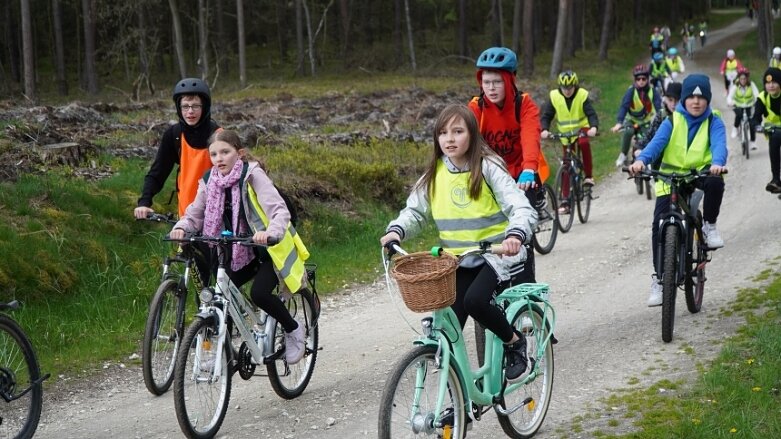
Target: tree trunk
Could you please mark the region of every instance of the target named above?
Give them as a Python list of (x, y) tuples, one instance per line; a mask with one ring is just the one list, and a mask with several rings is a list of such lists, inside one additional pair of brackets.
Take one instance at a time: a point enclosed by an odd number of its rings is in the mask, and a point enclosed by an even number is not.
[(179, 69), (179, 73), (181, 78), (187, 77), (187, 72), (185, 59), (183, 37), (182, 28), (177, 5), (177, 0), (168, 0), (170, 10), (171, 10), (174, 34), (174, 43)]
[(217, 54), (218, 58), (216, 62), (219, 67), (219, 71), (225, 72), (225, 74), (229, 73), (230, 66), (226, 50), (229, 46), (228, 39), (226, 33), (224, 19), (223, 0), (213, 0), (216, 6), (217, 36), (218, 47)]
[(18, 37), (19, 32), (16, 26), (17, 21), (13, 19), (12, 9), (10, 0), (3, 2), (4, 7), (3, 14), (5, 20), (5, 31), (4, 40), (8, 51), (9, 61), (8, 60), (11, 77), (15, 83), (22, 81), (22, 77), (18, 50), (19, 46)]
[(210, 73), (209, 71), (208, 42), (208, 32), (209, 26), (208, 21), (207, 0), (198, 0), (198, 23), (199, 45), (199, 63), (201, 70), (201, 78), (206, 81)]
[(600, 38), (599, 52), (598, 56), (599, 60), (603, 61), (607, 59), (608, 51), (608, 46), (610, 35), (610, 28), (613, 12), (613, 0), (604, 0), (604, 13), (602, 19), (602, 26)]
[(416, 72), (416, 60), (414, 48), (413, 33), (411, 19), (410, 17), (409, 0), (404, 0), (405, 15), (407, 27), (408, 41), (410, 56), (411, 65), (413, 72)]
[(352, 49), (352, 46), (350, 36), (351, 19), (350, 2), (349, 0), (339, 0), (339, 9), (342, 31), (341, 40), (341, 47), (342, 59), (346, 61)]
[(86, 81), (86, 85), (88, 93), (95, 95), (99, 93), (99, 88), (98, 84), (96, 60), (96, 25), (94, 17), (95, 7), (94, 0), (82, 0), (82, 8), (84, 27), (84, 42), (85, 68), (84, 72)]
[(521, 55), (521, 38), (522, 6), (523, 0), (514, 0), (513, 5), (512, 33), (512, 40), (510, 49), (514, 51), (517, 55)]
[(492, 45), (495, 46), (504, 47), (503, 36), (502, 18), (501, 7), (501, 0), (493, 0), (491, 10), (491, 19)]
[(65, 58), (63, 34), (62, 19), (62, 12), (60, 2), (60, 0), (52, 0), (52, 9), (53, 29), (55, 44), (55, 61), (56, 77), (58, 93), (63, 96), (68, 95), (68, 85), (66, 77), (65, 64)]
[(311, 24), (311, 17), (309, 11), (308, 5), (306, 0), (302, 0), (302, 3), (307, 34), (307, 43), (310, 65), (310, 73), (312, 77), (316, 77), (315, 49), (314, 46), (314, 41)]
[(240, 84), (242, 88), (246, 86), (246, 55), (245, 30), (243, 4), (243, 0), (236, 0), (237, 18), (237, 37), (238, 41), (239, 73)]
[(468, 46), (467, 8), (467, 0), (458, 0), (458, 33), (457, 37), (459, 54), (461, 56), (462, 64), (466, 63), (466, 59), (469, 55)]
[(569, 0), (559, 0), (558, 18), (557, 22), (555, 40), (550, 72), (550, 78), (555, 79), (560, 71), (562, 66), (563, 56), (567, 27), (567, 14), (569, 10)]
[(146, 16), (145, 17), (146, 6), (142, 1), (136, 4), (138, 20), (138, 45), (139, 65), (140, 73), (136, 81), (137, 85), (134, 89), (135, 99), (140, 99), (140, 89), (145, 84), (151, 95), (153, 89), (151, 86), (149, 54), (146, 37), (147, 33)]
[(523, 11), (523, 42), (526, 50), (522, 51), (524, 72), (527, 77), (530, 77), (534, 71), (534, 53), (535, 49), (534, 30), (534, 0), (524, 0)]
[(574, 22), (575, 8), (574, 3), (578, 0), (570, 0), (569, 2), (568, 11), (566, 11), (566, 34), (567, 36), (564, 41), (564, 52), (567, 59), (573, 58), (575, 54)]
[(304, 58), (305, 60), (305, 50), (303, 20), (303, 8), (302, 4), (303, 0), (295, 0), (296, 16), (296, 36), (298, 52), (297, 57), (297, 67), (296, 71), (299, 76), (303, 76), (305, 73)]
[(289, 28), (287, 10), (287, 0), (277, 0), (276, 5), (277, 33), (281, 60), (286, 61), (288, 57), (288, 32)]
[(34, 54), (30, 5), (29, 0), (21, 0), (21, 16), (22, 38), (23, 67), (24, 69), (24, 92), (27, 98), (33, 102), (36, 100), (35, 79)]
[(394, 49), (396, 56), (396, 65), (399, 66), (403, 64), (403, 33), (402, 28), (403, 24), (402, 4), (402, 0), (394, 0), (394, 13), (393, 36)]

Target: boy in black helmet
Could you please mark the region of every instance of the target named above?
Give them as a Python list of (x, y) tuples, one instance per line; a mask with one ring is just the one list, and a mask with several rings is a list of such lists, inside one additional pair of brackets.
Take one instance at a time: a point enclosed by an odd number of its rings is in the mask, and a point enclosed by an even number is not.
[(155, 211), (151, 208), (153, 197), (161, 191), (175, 164), (179, 165), (177, 180), (178, 204), (179, 216), (182, 216), (187, 206), (194, 200), (198, 185), (198, 181), (212, 165), (209, 157), (207, 140), (220, 127), (210, 118), (211, 100), (209, 87), (203, 80), (196, 78), (184, 78), (177, 83), (173, 91), (173, 97), (179, 122), (169, 127), (163, 135), (155, 158), (145, 178), (141, 195), (134, 210), (134, 218), (143, 219)]

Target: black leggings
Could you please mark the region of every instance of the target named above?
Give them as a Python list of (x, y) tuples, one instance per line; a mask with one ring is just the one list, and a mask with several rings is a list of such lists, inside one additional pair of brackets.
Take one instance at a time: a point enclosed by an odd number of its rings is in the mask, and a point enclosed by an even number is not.
[[(697, 187), (704, 191), (703, 208), (703, 220), (712, 224), (716, 223), (719, 214), (724, 191), (724, 181), (722, 177), (718, 176), (710, 176), (703, 179), (697, 180)], [(665, 216), (669, 210), (671, 199), (670, 195), (657, 196), (652, 226), (652, 251), (654, 268), (659, 260), (659, 245), (660, 239), (659, 232), (659, 220)], [(656, 269), (656, 273), (660, 272)]]
[(228, 275), (235, 285), (239, 287), (245, 284), (254, 278), (251, 290), (251, 298), (254, 303), (276, 320), (282, 325), (285, 331), (289, 333), (298, 328), (298, 322), (291, 315), (281, 300), (273, 294), (274, 290), (278, 284), (278, 278), (270, 259), (266, 254), (266, 258), (255, 258), (246, 266), (235, 272), (228, 270)]
[(734, 127), (739, 128), (741, 123), (744, 111), (747, 112), (748, 119), (750, 128), (749, 130), (750, 134), (750, 141), (754, 142), (756, 139), (756, 130), (755, 128), (756, 124), (752, 118), (753, 112), (751, 107), (746, 108), (736, 107), (734, 110), (735, 114)]
[(459, 320), (461, 328), (465, 326), (467, 318), (471, 315), (475, 320), (498, 336), (505, 343), (509, 343), (513, 337), (513, 328), (506, 319), (504, 314), (495, 306), (490, 303), (494, 292), (498, 285), (498, 278), (492, 267), (487, 262), (478, 267), (470, 268), (459, 267), (456, 272), (456, 301), (451, 307)]
[(772, 180), (777, 182), (781, 181), (780, 177), (781, 153), (781, 130), (775, 130), (769, 139), (769, 155), (771, 168)]

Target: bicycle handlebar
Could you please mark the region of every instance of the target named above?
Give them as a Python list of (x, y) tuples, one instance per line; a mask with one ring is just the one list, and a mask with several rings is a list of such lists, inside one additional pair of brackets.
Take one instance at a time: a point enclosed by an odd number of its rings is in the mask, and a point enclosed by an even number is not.
[[(469, 255), (476, 254), (484, 254), (488, 253), (492, 254), (501, 255), (505, 254), (501, 245), (496, 245), (487, 241), (479, 242), (479, 247), (474, 248), (467, 251), (458, 256), (461, 259)], [(394, 240), (388, 242), (383, 246), (387, 251), (389, 257), (396, 253), (403, 255), (410, 254), (400, 246), (400, 242)], [(435, 256), (440, 256), (445, 252), (443, 248), (435, 246), (431, 250), (431, 254)]]
[(587, 132), (580, 130), (573, 131), (564, 133), (558, 132), (549, 132), (547, 138), (551, 140), (563, 139), (568, 140), (574, 137), (580, 138), (581, 137), (592, 137), (594, 136), (589, 136)]
[(279, 239), (275, 237), (269, 237), (266, 244), (262, 244), (256, 243), (252, 240), (252, 236), (236, 236), (229, 234), (218, 236), (207, 236), (192, 234), (181, 239), (174, 239), (167, 235), (163, 238), (164, 241), (179, 242), (198, 242), (224, 244), (237, 244), (254, 247), (265, 247), (272, 246), (278, 243)]
[(137, 218), (136, 221), (149, 221), (162, 223), (163, 222), (173, 225), (178, 221), (174, 217), (174, 213), (161, 214), (153, 212), (148, 214), (146, 218), (141, 219)]
[[(645, 177), (659, 177), (666, 181), (687, 179), (692, 177), (699, 178), (707, 177), (711, 175), (709, 168), (703, 169), (704, 170), (691, 169), (687, 172), (683, 173), (675, 173), (677, 172), (670, 173), (664, 172), (647, 167), (635, 174)], [(630, 174), (629, 179), (636, 177), (632, 174), (627, 166), (622, 167), (622, 171)], [(728, 174), (727, 169), (721, 174)]]

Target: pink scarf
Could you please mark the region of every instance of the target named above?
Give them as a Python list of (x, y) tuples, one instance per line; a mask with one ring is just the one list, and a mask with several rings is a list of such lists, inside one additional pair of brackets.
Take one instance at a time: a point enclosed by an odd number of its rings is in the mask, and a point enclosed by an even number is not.
[[(225, 188), (231, 188), (232, 215), (232, 224), (235, 235), (241, 235), (247, 232), (244, 223), (239, 221), (239, 210), (241, 197), (239, 180), (241, 176), (244, 164), (242, 160), (237, 160), (229, 174), (223, 175), (216, 166), (211, 170), (206, 189), (207, 198), (205, 208), (203, 232), (204, 236), (218, 237), (223, 229), (223, 212), (225, 200)], [(236, 244), (232, 246), (232, 254), (231, 269), (235, 272), (245, 266), (251, 261), (253, 256), (250, 247)]]

